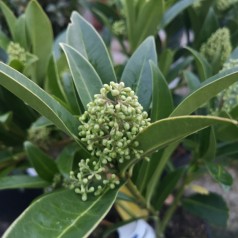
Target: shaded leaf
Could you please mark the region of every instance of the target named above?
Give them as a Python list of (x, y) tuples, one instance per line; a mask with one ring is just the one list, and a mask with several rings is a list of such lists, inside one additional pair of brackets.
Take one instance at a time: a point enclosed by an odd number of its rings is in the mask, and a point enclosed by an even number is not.
[(159, 186), (158, 187), (154, 192), (154, 197), (152, 202), (157, 210), (160, 210), (164, 204), (164, 203), (166, 199), (174, 190), (184, 172), (184, 169), (178, 169), (174, 171), (165, 176), (160, 182)]
[(207, 166), (207, 168), (210, 174), (217, 182), (230, 187), (232, 185), (233, 181), (233, 179), (229, 172), (225, 170), (225, 169), (222, 165), (213, 163), (208, 163)]
[(197, 194), (185, 199), (184, 198), (183, 204), (184, 208), (193, 214), (203, 219), (209, 223), (215, 225), (225, 227), (227, 223), (228, 217), (228, 209), (226, 204), (222, 197), (216, 194), (212, 193), (208, 195), (205, 195)]
[(194, 0), (181, 0), (172, 5), (164, 14), (160, 24), (160, 28), (164, 28), (170, 23), (183, 11), (188, 7), (194, 3)]
[(58, 170), (59, 168), (60, 173), (66, 177), (69, 177), (69, 174), (73, 167), (74, 157), (79, 148), (78, 148), (77, 144), (71, 144), (63, 149), (63, 150), (57, 158), (56, 162), (57, 164)]
[(53, 180), (55, 174), (59, 172), (58, 171), (55, 161), (46, 154), (41, 150), (30, 142), (28, 141), (27, 141), (24, 143), (24, 147), (26, 151), (28, 158), (39, 176), (43, 179), (50, 182)]

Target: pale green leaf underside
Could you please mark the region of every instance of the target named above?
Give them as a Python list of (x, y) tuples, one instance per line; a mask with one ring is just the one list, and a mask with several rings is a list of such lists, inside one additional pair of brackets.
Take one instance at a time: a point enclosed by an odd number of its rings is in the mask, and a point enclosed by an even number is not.
[(107, 213), (113, 204), (117, 195), (118, 189), (109, 190), (109, 191), (98, 197), (94, 197), (84, 202), (81, 199), (73, 190), (63, 190), (49, 194), (38, 199), (22, 213), (8, 229), (3, 236), (3, 238), (17, 238), (21, 237), (36, 238), (47, 238), (45, 237), (64, 238), (87, 237)]

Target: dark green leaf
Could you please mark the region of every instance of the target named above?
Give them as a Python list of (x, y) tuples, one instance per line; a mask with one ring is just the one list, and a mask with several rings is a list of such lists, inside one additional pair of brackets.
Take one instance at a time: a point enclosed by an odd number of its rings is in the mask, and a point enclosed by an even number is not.
[(25, 175), (15, 175), (11, 176), (8, 176), (0, 178), (0, 190), (8, 189), (27, 188), (43, 188), (50, 184), (47, 183), (47, 182), (39, 177), (32, 177)]
[(127, 63), (125, 68), (123, 72), (121, 81), (125, 83), (125, 85), (132, 88), (135, 92), (139, 99), (138, 99), (140, 103), (143, 107), (146, 112), (148, 110), (151, 102), (152, 92), (152, 75), (150, 67), (149, 60), (150, 60), (157, 64), (157, 59), (154, 38), (149, 36), (139, 47), (132, 56)]
[(183, 205), (188, 211), (197, 216), (203, 219), (209, 223), (215, 225), (225, 227), (227, 223), (228, 217), (228, 209), (226, 204), (224, 200), (219, 195), (211, 193), (212, 194), (206, 195), (199, 195), (201, 194), (194, 195), (188, 198), (183, 200)]
[(63, 149), (63, 150), (57, 158), (56, 162), (59, 170), (61, 174), (68, 178), (70, 171), (72, 171), (74, 159), (76, 153), (79, 149), (77, 145), (78, 144), (72, 144)]
[(106, 47), (102, 39), (95, 29), (84, 19), (76, 12), (72, 12), (71, 21), (72, 22), (69, 26), (67, 30), (67, 42), (70, 46), (76, 50), (90, 62), (96, 71), (103, 83), (109, 84), (112, 81), (117, 82), (116, 78), (112, 63), (108, 52)]
[(3, 236), (3, 238), (17, 238), (21, 237), (36, 238), (54, 237), (55, 238), (64, 238), (75, 237), (86, 238), (95, 228), (108, 212), (115, 200), (117, 195), (118, 189), (114, 189), (106, 192), (98, 197), (92, 197), (86, 201), (82, 202), (80, 198), (73, 190), (65, 190), (49, 194), (40, 198), (31, 204), (17, 219), (8, 229)]
[(183, 11), (188, 7), (194, 3), (194, 0), (183, 0), (179, 1), (170, 7), (165, 13), (162, 19), (160, 24), (160, 28), (165, 28), (168, 24), (172, 22), (174, 18), (175, 18)]
[(165, 176), (160, 182), (158, 187), (154, 192), (154, 198), (152, 202), (152, 203), (157, 210), (160, 210), (164, 204), (164, 203), (166, 199), (174, 190), (184, 172), (184, 169), (178, 169), (174, 171)]
[(30, 161), (32, 165), (40, 177), (45, 180), (50, 182), (53, 180), (54, 176), (54, 175), (58, 173), (58, 170), (55, 161), (46, 154), (41, 150), (30, 142), (29, 143), (28, 141), (24, 143), (24, 147), (26, 151), (28, 158)]

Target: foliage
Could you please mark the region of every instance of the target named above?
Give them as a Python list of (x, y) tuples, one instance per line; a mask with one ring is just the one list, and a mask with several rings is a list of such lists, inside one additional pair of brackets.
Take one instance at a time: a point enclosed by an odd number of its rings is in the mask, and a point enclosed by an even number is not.
[[(237, 156), (238, 124), (237, 104), (238, 100), (234, 100), (237, 84), (238, 71), (236, 67), (238, 58), (234, 37), (237, 33), (236, 21), (224, 16), (216, 1), (199, 1), (199, 4), (189, 0), (171, 1), (156, 0), (110, 1), (106, 3), (81, 1), (82, 6), (89, 8), (103, 21), (105, 29), (110, 30), (109, 39), (118, 40), (121, 46), (121, 52), (129, 58), (125, 64), (119, 64), (111, 59), (111, 53), (101, 35), (78, 12), (74, 11), (63, 40), (55, 42), (57, 53), (53, 51), (53, 32), (49, 20), (36, 0), (32, 0), (28, 4), (23, 14), (17, 18), (7, 5), (0, 1), (0, 6), (8, 26), (10, 35), (0, 34), (1, 59), (0, 68), (0, 189), (31, 188), (44, 188), (44, 194), (32, 203), (7, 230), (3, 237), (62, 237), (87, 237), (106, 215), (114, 204), (121, 200), (131, 201), (146, 212), (147, 218), (154, 220), (157, 236), (162, 237), (177, 207), (181, 205), (190, 212), (213, 224), (225, 227), (228, 217), (228, 210), (224, 200), (218, 195), (211, 193), (207, 195), (195, 194), (187, 196), (185, 192), (195, 179), (203, 173), (208, 172), (214, 180), (223, 186), (230, 187), (234, 181), (224, 166), (226, 159)], [(177, 166), (173, 154), (180, 148), (186, 149), (189, 158), (183, 166)], [(162, 213), (168, 195), (173, 195), (175, 201)], [(36, 177), (26, 175), (27, 169), (33, 167), (37, 173)], [(229, 11), (230, 16), (235, 15), (235, 9), (229, 8), (223, 11)], [(130, 193), (126, 195), (121, 188), (124, 184)], [(128, 216), (132, 218), (135, 214), (128, 210)], [(188, 93), (183, 93), (185, 88)], [(186, 42), (180, 42), (185, 38)]]

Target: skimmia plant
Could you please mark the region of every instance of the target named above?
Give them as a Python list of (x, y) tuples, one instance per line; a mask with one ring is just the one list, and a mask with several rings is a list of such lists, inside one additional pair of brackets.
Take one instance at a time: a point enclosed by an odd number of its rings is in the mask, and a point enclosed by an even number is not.
[[(211, 29), (206, 39), (195, 41), (194, 49), (187, 46), (184, 51), (193, 55), (194, 62), (188, 57), (185, 63), (197, 69), (193, 72), (185, 69), (182, 73), (192, 92), (177, 102), (168, 85), (173, 75), (184, 69), (184, 65), (175, 70), (169, 65), (173, 60), (173, 52), (169, 49), (162, 49), (162, 54), (157, 55), (155, 38), (149, 35), (154, 33), (157, 27), (164, 28), (185, 9), (189, 7), (188, 17), (195, 8), (203, 8), (203, 1), (197, 6), (191, 6), (195, 2), (183, 0), (173, 5), (159, 1), (159, 16), (154, 23), (156, 12), (151, 13), (154, 1), (129, 1), (121, 1), (120, 8), (124, 15), (122, 21), (113, 27), (121, 34), (126, 30), (131, 48), (130, 56), (121, 73), (116, 72), (108, 50), (103, 40), (96, 30), (77, 12), (72, 12), (71, 21), (66, 32), (66, 40), (60, 43), (63, 54), (56, 57), (52, 53), (52, 31), (48, 19), (37, 2), (34, 0), (29, 2), (25, 15), (16, 18), (8, 7), (1, 1), (0, 5), (10, 30), (11, 40), (2, 34), (1, 46), (8, 56), (8, 60), (0, 63), (0, 79), (1, 91), (0, 103), (4, 102), (2, 98), (9, 94), (21, 106), (23, 117), (29, 116), (28, 124), (21, 128), (22, 123), (17, 117), (17, 107), (7, 109), (0, 104), (0, 147), (2, 151), (0, 155), (0, 189), (31, 188), (44, 188), (45, 193), (31, 204), (6, 231), (3, 237), (88, 237), (109, 211), (112, 206), (125, 200), (146, 211), (146, 219), (152, 220), (158, 237), (164, 237), (165, 230), (176, 209), (180, 205), (209, 222), (221, 226), (226, 224), (228, 216), (227, 206), (222, 198), (215, 194), (184, 196), (184, 192), (199, 175), (206, 169), (218, 183), (231, 187), (232, 179), (220, 162), (228, 145), (234, 156), (236, 152), (235, 143), (237, 139), (237, 99), (233, 101), (234, 93), (229, 86), (238, 81), (237, 50), (232, 51), (229, 32), (227, 28)], [(180, 145), (191, 149), (191, 159), (182, 167), (175, 166), (171, 159), (173, 154)], [(161, 215), (166, 199), (171, 193), (175, 197), (171, 204)], [(19, 169), (16, 158), (24, 164), (23, 174), (17, 176), (13, 169)], [(25, 175), (24, 170), (32, 166), (38, 174), (34, 177)], [(142, 35), (140, 24), (149, 12), (153, 17), (143, 27)], [(16, 135), (20, 138), (14, 145), (11, 141)], [(53, 145), (57, 146), (57, 156), (53, 152)], [(12, 155), (8, 146), (15, 146)], [(44, 31), (38, 29), (38, 24), (42, 24)], [(44, 38), (48, 39), (47, 44), (41, 44)], [(124, 193), (126, 188), (130, 191), (129, 195)], [(141, 14), (133, 14), (138, 10)], [(220, 159), (215, 163), (216, 156)], [(235, 103), (231, 105), (229, 100)], [(105, 17), (97, 11), (100, 16)]]

